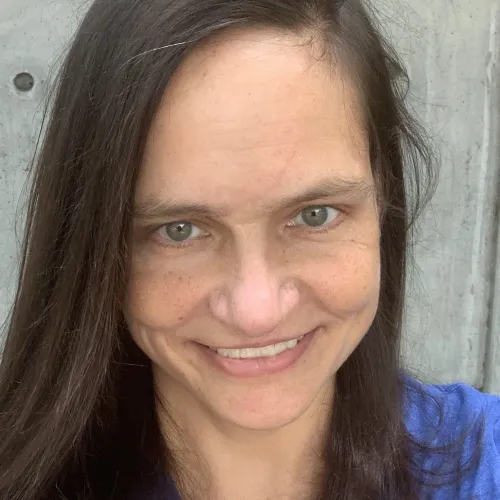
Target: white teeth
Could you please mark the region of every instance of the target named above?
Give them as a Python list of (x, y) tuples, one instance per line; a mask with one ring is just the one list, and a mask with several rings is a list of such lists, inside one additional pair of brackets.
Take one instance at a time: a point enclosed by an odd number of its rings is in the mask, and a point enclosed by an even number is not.
[(256, 348), (229, 349), (217, 348), (210, 347), (211, 350), (216, 351), (220, 356), (238, 359), (245, 359), (265, 357), (271, 357), (281, 353), (288, 349), (293, 349), (304, 336), (302, 336), (296, 339), (287, 341), (272, 345)]

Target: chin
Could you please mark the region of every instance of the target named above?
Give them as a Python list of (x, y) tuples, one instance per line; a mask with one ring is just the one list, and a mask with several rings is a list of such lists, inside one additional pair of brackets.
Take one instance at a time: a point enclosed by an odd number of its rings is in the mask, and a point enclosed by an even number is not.
[[(212, 399), (212, 412), (218, 414), (218, 418), (242, 429), (261, 431), (270, 431), (284, 427), (299, 421), (307, 415), (317, 411), (328, 411), (329, 405), (324, 404), (328, 397), (329, 389), (321, 388), (314, 390), (310, 387), (305, 386), (301, 388), (294, 386), (289, 387), (271, 386), (263, 383), (261, 387), (229, 396), (227, 394), (224, 401), (220, 401), (220, 405), (215, 406)], [(327, 385), (331, 388), (333, 393), (333, 383)]]
[(265, 411), (250, 413), (233, 414), (231, 415), (223, 416), (227, 422), (241, 429), (259, 431), (271, 431), (280, 429), (300, 420), (301, 416), (306, 413), (306, 409), (297, 409), (294, 411), (287, 411), (271, 409), (269, 411)]

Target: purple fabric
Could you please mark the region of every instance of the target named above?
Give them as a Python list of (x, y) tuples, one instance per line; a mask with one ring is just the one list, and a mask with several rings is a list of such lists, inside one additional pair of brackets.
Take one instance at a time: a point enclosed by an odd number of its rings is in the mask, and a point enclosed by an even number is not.
[(148, 489), (137, 496), (135, 496), (133, 500), (181, 500), (174, 483), (168, 476), (160, 478)]

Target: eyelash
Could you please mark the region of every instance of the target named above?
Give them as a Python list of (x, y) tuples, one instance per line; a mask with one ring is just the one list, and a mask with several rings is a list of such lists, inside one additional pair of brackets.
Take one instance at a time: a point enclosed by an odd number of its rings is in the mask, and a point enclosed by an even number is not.
[[(305, 231), (309, 234), (326, 234), (333, 227), (339, 224), (338, 220), (345, 212), (338, 207), (327, 205), (310, 205), (312, 206), (307, 206), (298, 211), (290, 220), (293, 220), (305, 210), (313, 208), (328, 208), (338, 212), (337, 216), (326, 226), (320, 226), (316, 229), (311, 226), (307, 226), (306, 224), (294, 225), (285, 224), (285, 227)], [(161, 242), (157, 242), (161, 247), (170, 248), (177, 250), (181, 250), (185, 248), (193, 245), (205, 238), (209, 235), (201, 235), (201, 236), (176, 243), (163, 237)], [(197, 227), (194, 223), (181, 219), (157, 226), (153, 227), (153, 233), (156, 234), (161, 229), (172, 224), (179, 223), (190, 223)]]

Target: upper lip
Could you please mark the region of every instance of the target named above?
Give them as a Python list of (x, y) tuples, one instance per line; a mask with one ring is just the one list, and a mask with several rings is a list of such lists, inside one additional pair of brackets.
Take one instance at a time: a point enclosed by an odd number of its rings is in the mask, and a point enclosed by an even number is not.
[(311, 333), (317, 329), (315, 328), (304, 333), (298, 334), (294, 336), (285, 338), (270, 338), (266, 340), (262, 340), (260, 341), (230, 346), (210, 345), (206, 345), (209, 347), (219, 349), (237, 349), (254, 348), (258, 348), (273, 345), (284, 342), (297, 339), (310, 333)]

